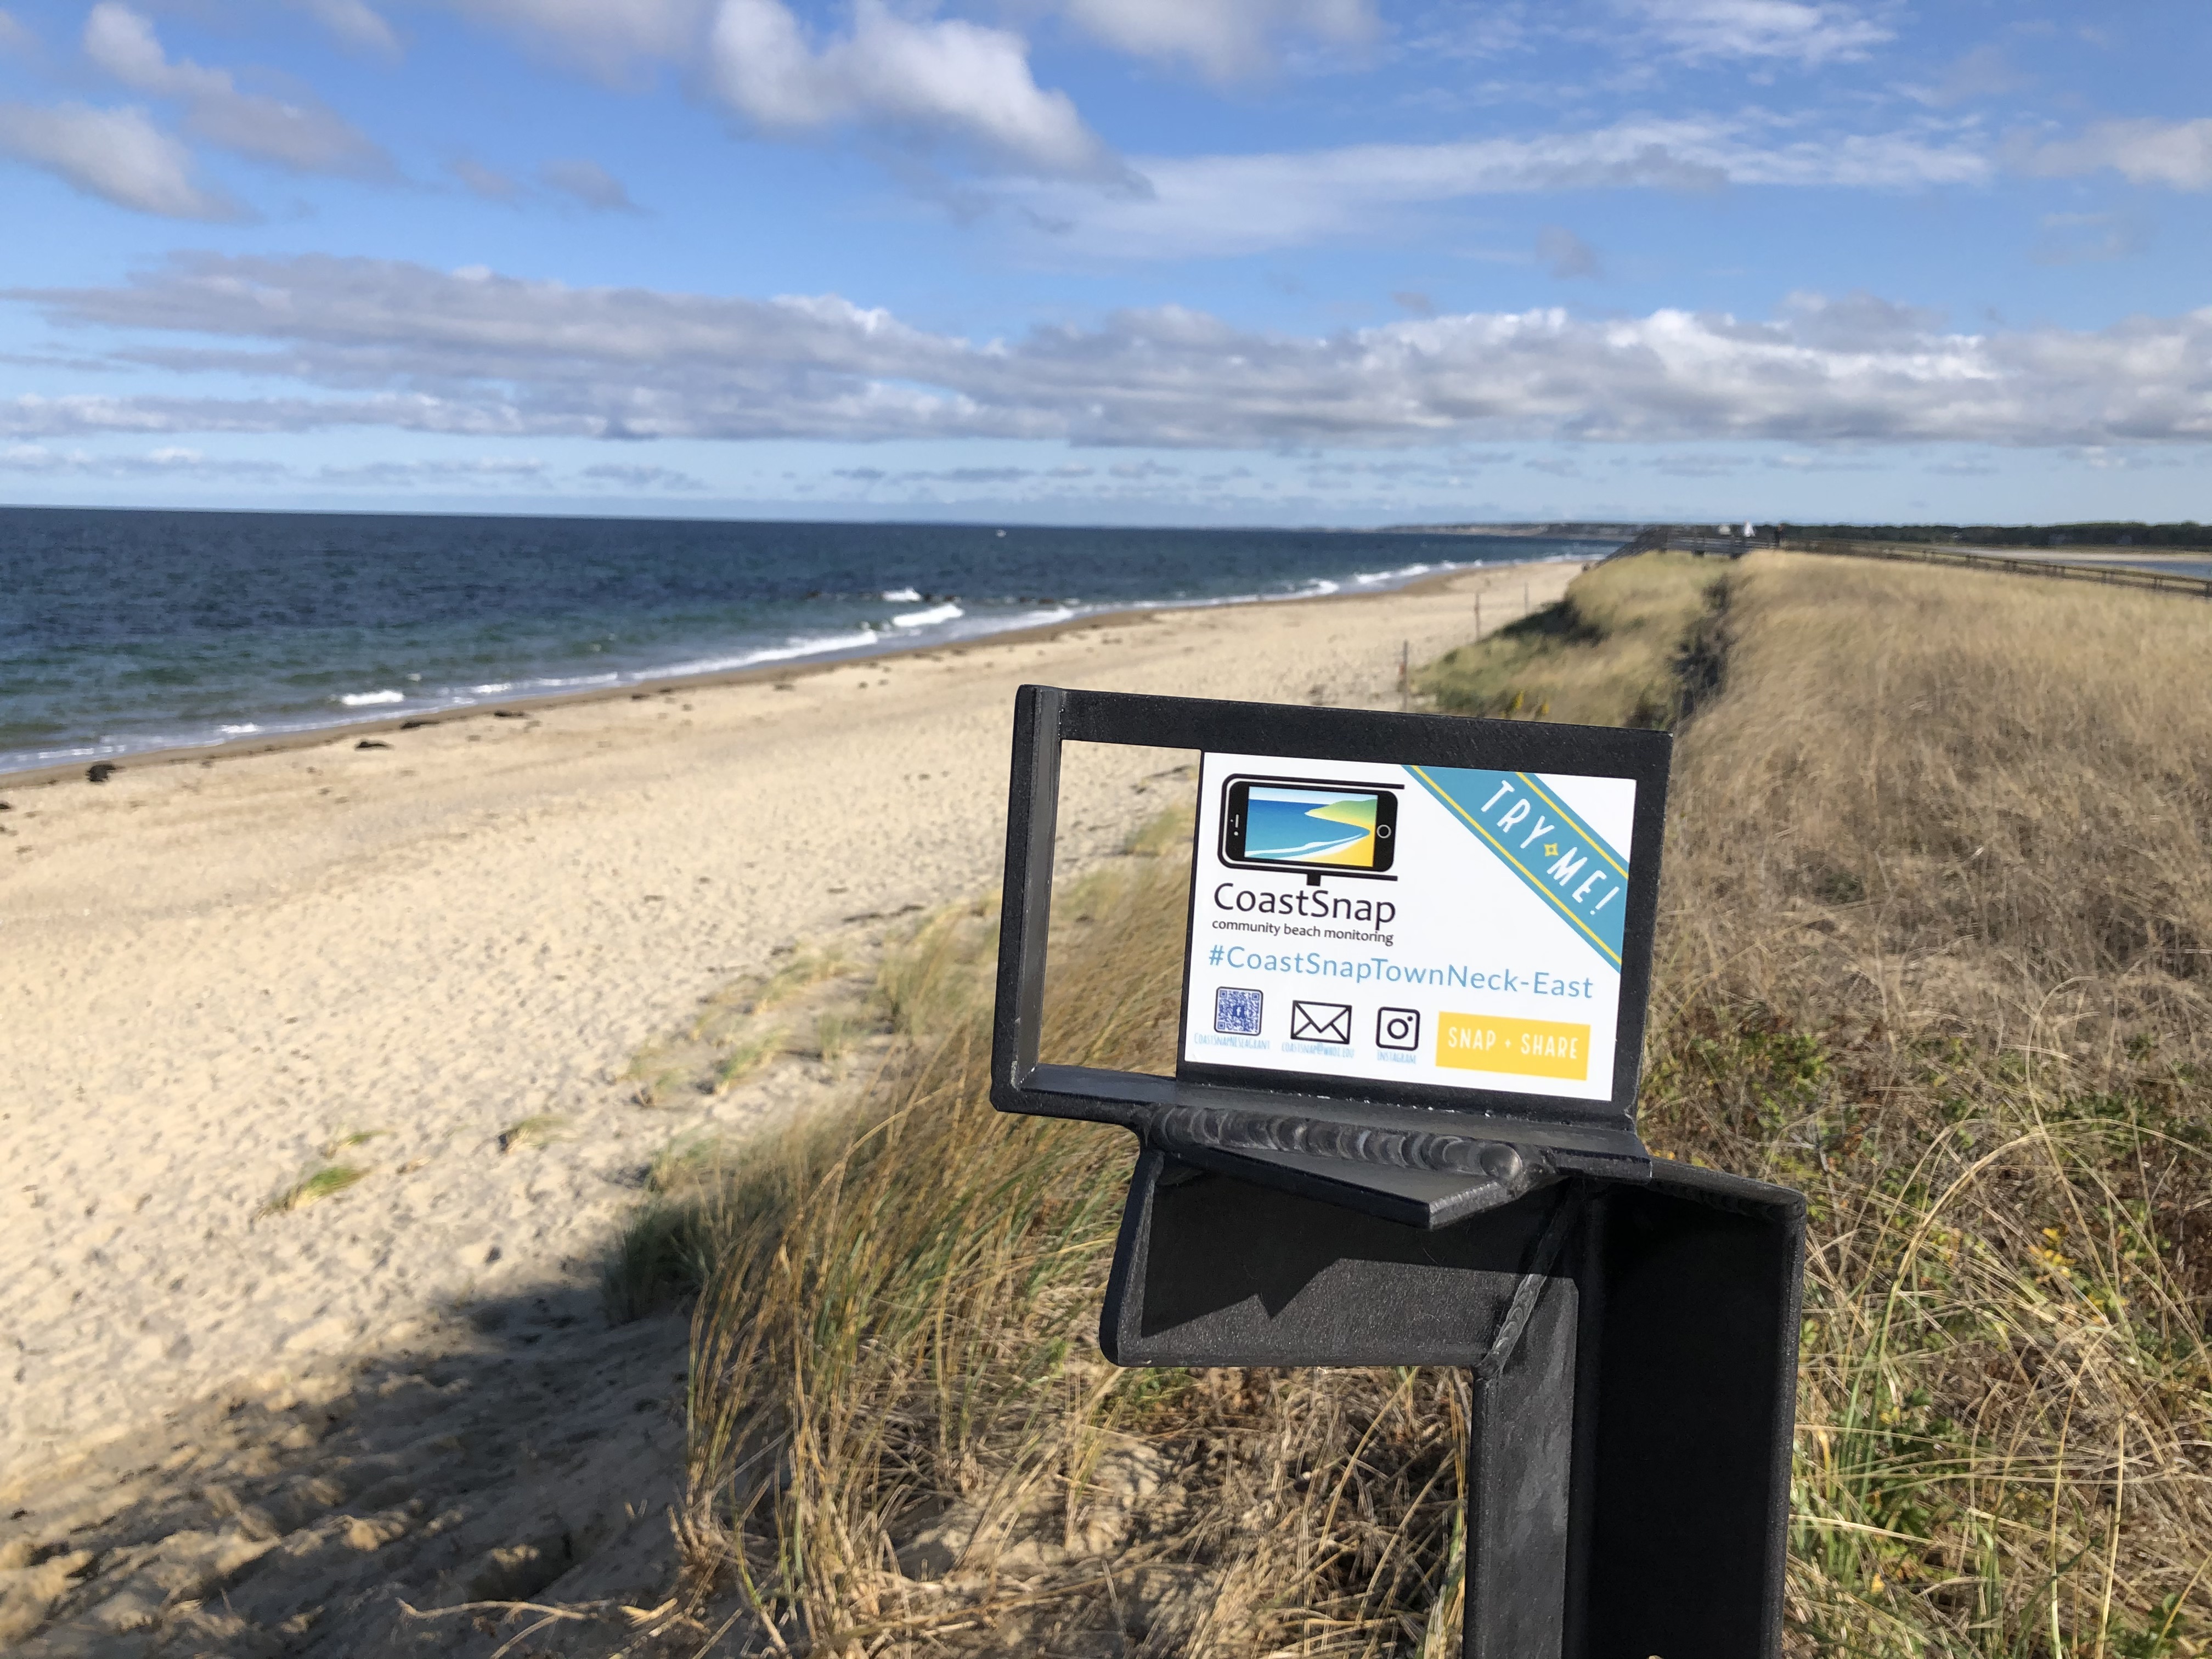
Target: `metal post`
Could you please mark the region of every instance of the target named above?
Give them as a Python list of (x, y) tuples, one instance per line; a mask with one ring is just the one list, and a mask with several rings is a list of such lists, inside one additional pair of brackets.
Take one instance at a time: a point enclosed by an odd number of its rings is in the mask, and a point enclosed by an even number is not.
[[(1102, 1351), (1120, 1365), (1449, 1365), (1470, 1372), (1465, 1653), (1479, 1659), (1778, 1659), (1805, 1208), (1798, 1194), (1653, 1158), (1634, 1130), (1668, 766), (1665, 734), (1027, 687), (1017, 697), (991, 1094), (998, 1109), (1123, 1125), (1140, 1144), (1101, 1318)], [(1634, 786), (1624, 850), (1618, 1008), (1611, 1068), (1560, 1094), (1401, 1079), (1394, 1063), (1347, 1075), (1266, 1066), (1242, 1042), (1225, 1062), (1187, 1044), (1172, 1078), (1042, 1062), (1039, 1053), (1060, 746), (1065, 740), (1195, 749), (1206, 757), (1292, 757), (1334, 780), (1340, 766), (1395, 767), (1435, 791), (1455, 768), (1488, 769), (1531, 787), (1549, 773)], [(1218, 990), (1194, 1006), (1188, 984), (1182, 1022), (1264, 1045), (1255, 991), (1224, 1015)], [(1469, 988), (1425, 1010), (1437, 1026), (1482, 1018)], [(1394, 1051), (1384, 1015), (1420, 1019), (1423, 1011), (1369, 1003), (1376, 1049)], [(1194, 830), (1194, 856), (1240, 870), (1227, 848)], [(1332, 1015), (1340, 1039), (1354, 1016), (1348, 989)]]
[(1410, 1226), (1146, 1150), (1135, 1170), (1100, 1328), (1105, 1355), (1120, 1365), (1459, 1365), (1471, 1374), (1462, 1650), (1468, 1659), (1773, 1659), (1779, 1654), (1804, 1209), (1800, 1195), (1762, 1183), (1661, 1163), (1649, 1182), (1575, 1176), (1443, 1228)]

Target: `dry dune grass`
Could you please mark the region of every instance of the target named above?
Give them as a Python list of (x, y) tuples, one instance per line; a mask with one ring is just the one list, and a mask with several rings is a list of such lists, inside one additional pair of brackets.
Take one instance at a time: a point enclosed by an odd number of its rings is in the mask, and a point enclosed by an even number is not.
[(1980, 988), (1994, 1001), (1957, 1006), (1964, 988), (1953, 975), (1946, 1012), (2016, 1026), (2024, 1004), (2069, 982), (2117, 1011), (2156, 1005), (2194, 1030), (2212, 933), (2212, 700), (2204, 690), (2212, 610), (2171, 599), (1863, 562), (1757, 556), (1739, 583), (1729, 673), (1755, 691), (1715, 706), (1685, 750), (1685, 785), (1697, 802), (1674, 846), (1689, 857), (1741, 872), (1733, 890), (1763, 908), (1804, 896), (1868, 902), (1888, 951), (1940, 976), (1954, 952), (2002, 979)]
[(2199, 688), (2212, 614), (2186, 601), (1943, 571), (1759, 555), (1732, 586), (1727, 693), (1698, 716), (1681, 746), (1645, 1131), (1658, 1145), (1802, 1187), (1815, 1203), (1803, 1363), (1793, 1615), (1809, 1647), (1829, 1652), (2149, 1656), (2195, 1650), (2212, 1620), (2212, 1370), (2204, 1340), (2212, 1249), (2207, 975), (2212, 934), (2212, 710)]
[[(696, 1320), (687, 1558), (699, 1586), (732, 1584), (783, 1642), (818, 1653), (1399, 1653), (1421, 1643), (1457, 1498), (1458, 1379), (1443, 1373), (1117, 1372), (1098, 1357), (1092, 1337), (1131, 1147), (1117, 1132), (995, 1115), (987, 1104), (988, 1012), (975, 972), (995, 948), (995, 916), (957, 911), (927, 926), (884, 975), (914, 1018), (908, 1064), (844, 1121), (808, 1128), (732, 1168), (693, 1213), (710, 1261)], [(1091, 1063), (1159, 1070), (1170, 1058), (1188, 865), (1175, 854), (1133, 857), (1084, 878), (1062, 897), (1048, 1051)]]
[(1662, 553), (1602, 563), (1574, 581), (1565, 601), (1538, 611), (1420, 669), (1413, 686), (1443, 712), (1493, 717), (1544, 718), (1571, 723), (1671, 726), (1703, 684), (1701, 625), (1724, 591), (1723, 562), (1688, 553)]
[[(1542, 654), (1559, 705), (1623, 721), (1680, 708), (1684, 669), (1710, 693), (1680, 742), (1644, 1123), (1663, 1152), (1800, 1186), (1814, 1200), (1788, 1639), (1795, 1653), (2161, 1659), (2212, 1635), (2212, 1374), (2203, 1336), (2212, 1239), (2204, 1022), (2212, 724), (2195, 675), (2212, 615), (2181, 601), (1945, 572), (1762, 555), (1725, 573), (1692, 561), (1621, 561), (1581, 579), (1568, 623), (1446, 665), (1488, 695)], [(777, 1652), (1438, 1656), (1455, 1650), (1462, 1385), (1450, 1371), (1115, 1372), (1091, 1341), (1129, 1148), (1114, 1132), (995, 1115), (985, 1093), (987, 912), (937, 919), (884, 973), (906, 1036), (851, 1113), (715, 1166), (682, 1194), (683, 1270), (697, 1280), (685, 1551), (694, 1606)], [(1185, 872), (1174, 855), (1130, 858), (1066, 893), (1058, 908), (1049, 1053), (1091, 1063), (1160, 1069), (1174, 1019)]]

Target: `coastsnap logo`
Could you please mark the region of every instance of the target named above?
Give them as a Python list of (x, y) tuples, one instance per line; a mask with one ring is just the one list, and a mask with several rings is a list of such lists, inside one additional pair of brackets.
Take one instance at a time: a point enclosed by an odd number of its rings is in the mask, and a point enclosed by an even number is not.
[(1395, 902), (1331, 894), (1323, 890), (1303, 888), (1286, 892), (1246, 887), (1224, 880), (1213, 890), (1212, 902), (1218, 909), (1231, 912), (1349, 922), (1371, 927), (1386, 927), (1398, 913)]

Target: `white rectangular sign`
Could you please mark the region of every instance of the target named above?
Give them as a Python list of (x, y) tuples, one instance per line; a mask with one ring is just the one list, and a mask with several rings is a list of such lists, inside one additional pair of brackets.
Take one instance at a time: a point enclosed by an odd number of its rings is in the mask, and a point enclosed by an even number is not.
[(1186, 1063), (1598, 1101), (1612, 1097), (1635, 782), (1625, 778), (1206, 753), (1201, 772), (1182, 1059)]

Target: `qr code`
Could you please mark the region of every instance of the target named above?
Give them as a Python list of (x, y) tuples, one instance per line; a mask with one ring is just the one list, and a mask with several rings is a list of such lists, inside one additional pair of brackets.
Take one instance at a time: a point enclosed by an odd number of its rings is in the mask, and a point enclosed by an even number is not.
[(1255, 989), (1220, 988), (1215, 993), (1214, 1030), (1218, 1034), (1255, 1036), (1261, 1034), (1263, 993)]

